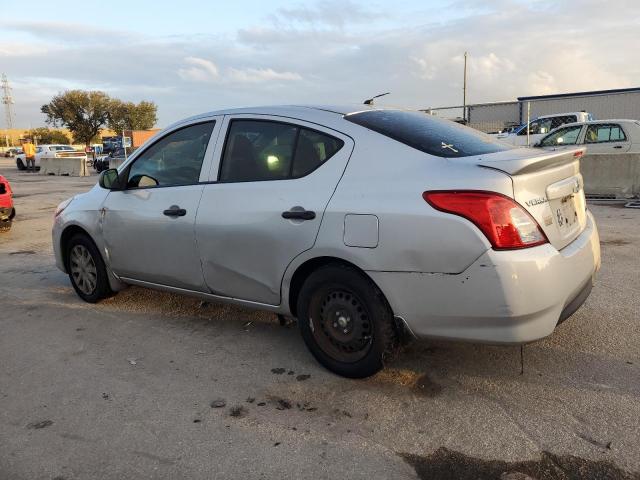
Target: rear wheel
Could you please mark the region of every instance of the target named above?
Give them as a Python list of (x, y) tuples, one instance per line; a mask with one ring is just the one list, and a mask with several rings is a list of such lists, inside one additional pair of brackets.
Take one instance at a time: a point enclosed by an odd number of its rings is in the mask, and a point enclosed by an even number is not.
[(67, 269), (70, 280), (75, 291), (84, 300), (90, 303), (94, 303), (111, 295), (112, 293), (109, 284), (106, 268), (99, 252), (93, 241), (83, 234), (77, 234), (69, 242), (67, 248)]
[(328, 369), (342, 376), (353, 378), (363, 378), (374, 374), (383, 368), (384, 362), (393, 352), (397, 345), (397, 335), (394, 325), (393, 314), (382, 293), (369, 278), (352, 268), (337, 264), (322, 267), (311, 274), (305, 281), (300, 293), (297, 306), (298, 320), (304, 341), (316, 359)]

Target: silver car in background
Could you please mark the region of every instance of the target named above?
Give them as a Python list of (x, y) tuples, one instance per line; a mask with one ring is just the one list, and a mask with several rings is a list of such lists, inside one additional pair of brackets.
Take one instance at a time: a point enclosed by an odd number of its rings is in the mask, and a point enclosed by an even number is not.
[(134, 153), (120, 168), (104, 171), (94, 189), (61, 203), (55, 214), (53, 244), (58, 267), (67, 273), (79, 297), (93, 303), (131, 284), (238, 304), (297, 318), (304, 340), (315, 357), (330, 370), (347, 377), (365, 377), (379, 371), (405, 331), (417, 337), (435, 337), (494, 343), (523, 343), (543, 338), (580, 306), (588, 296), (601, 259), (595, 220), (587, 209), (579, 166), (583, 149), (554, 152), (513, 148), (473, 129), (423, 113), (363, 106), (285, 106), (229, 110), (200, 115), (174, 124)]
[(534, 146), (550, 150), (571, 149), (578, 147), (586, 147), (586, 154), (640, 154), (640, 121), (628, 119), (610, 119), (604, 120), (566, 124), (554, 130)]

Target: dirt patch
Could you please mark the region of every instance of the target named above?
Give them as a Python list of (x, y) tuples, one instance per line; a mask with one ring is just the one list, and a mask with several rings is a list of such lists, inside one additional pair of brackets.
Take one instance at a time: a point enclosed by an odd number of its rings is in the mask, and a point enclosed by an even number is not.
[(37, 422), (33, 422), (27, 425), (27, 428), (32, 429), (42, 429), (50, 426), (53, 425), (53, 421), (49, 420), (45, 420)]
[(417, 393), (424, 396), (429, 397), (434, 397), (439, 395), (442, 391), (442, 386), (433, 381), (427, 374), (425, 374), (418, 378), (413, 386), (413, 390)]
[(537, 480), (606, 480), (640, 480), (640, 473), (624, 471), (607, 461), (594, 461), (572, 456), (559, 456), (543, 451), (540, 459), (520, 462), (508, 462), (497, 460), (488, 460), (467, 456), (459, 452), (453, 451), (443, 447), (428, 456), (423, 456), (403, 453), (399, 455), (415, 469), (416, 473), (420, 479), (439, 480), (451, 479), (464, 480), (498, 480), (517, 473), (523, 474)]
[(248, 412), (248, 411), (244, 406), (239, 405), (231, 407), (229, 414), (232, 417), (238, 418), (242, 418), (246, 416)]
[(417, 394), (427, 397), (434, 397), (439, 395), (443, 392), (443, 387), (432, 379), (429, 375), (411, 370), (405, 369), (397, 369), (387, 368), (372, 378), (372, 382), (383, 385), (407, 388)]

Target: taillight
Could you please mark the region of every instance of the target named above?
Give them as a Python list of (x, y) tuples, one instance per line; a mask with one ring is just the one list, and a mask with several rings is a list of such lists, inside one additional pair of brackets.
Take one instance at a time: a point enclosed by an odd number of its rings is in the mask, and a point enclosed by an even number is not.
[(480, 191), (428, 191), (423, 193), (424, 200), (437, 210), (461, 216), (475, 224), (484, 234), (495, 249), (515, 249), (531, 247), (547, 243), (547, 239), (534, 218), (512, 199), (499, 193)]

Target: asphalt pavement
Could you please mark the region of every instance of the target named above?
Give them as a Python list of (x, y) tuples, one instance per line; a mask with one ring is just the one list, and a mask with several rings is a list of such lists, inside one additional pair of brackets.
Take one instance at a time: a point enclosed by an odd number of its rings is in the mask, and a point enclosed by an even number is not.
[(491, 346), (439, 341), (415, 341), (381, 373), (367, 380), (347, 380), (320, 368), (306, 349), (295, 324), (282, 328), (274, 315), (133, 287), (97, 305), (84, 304), (73, 292), (67, 277), (54, 266), (50, 234), (54, 208), (61, 200), (90, 188), (97, 179), (45, 176), (17, 171), (10, 159), (0, 159), (0, 173), (10, 180), (15, 193), (17, 219), (9, 234), (0, 234), (0, 479), (264, 479), (515, 478), (516, 471), (534, 478), (640, 478), (640, 210), (592, 204), (601, 234), (603, 264), (588, 302), (547, 339), (524, 347), (523, 374), (519, 347)]

